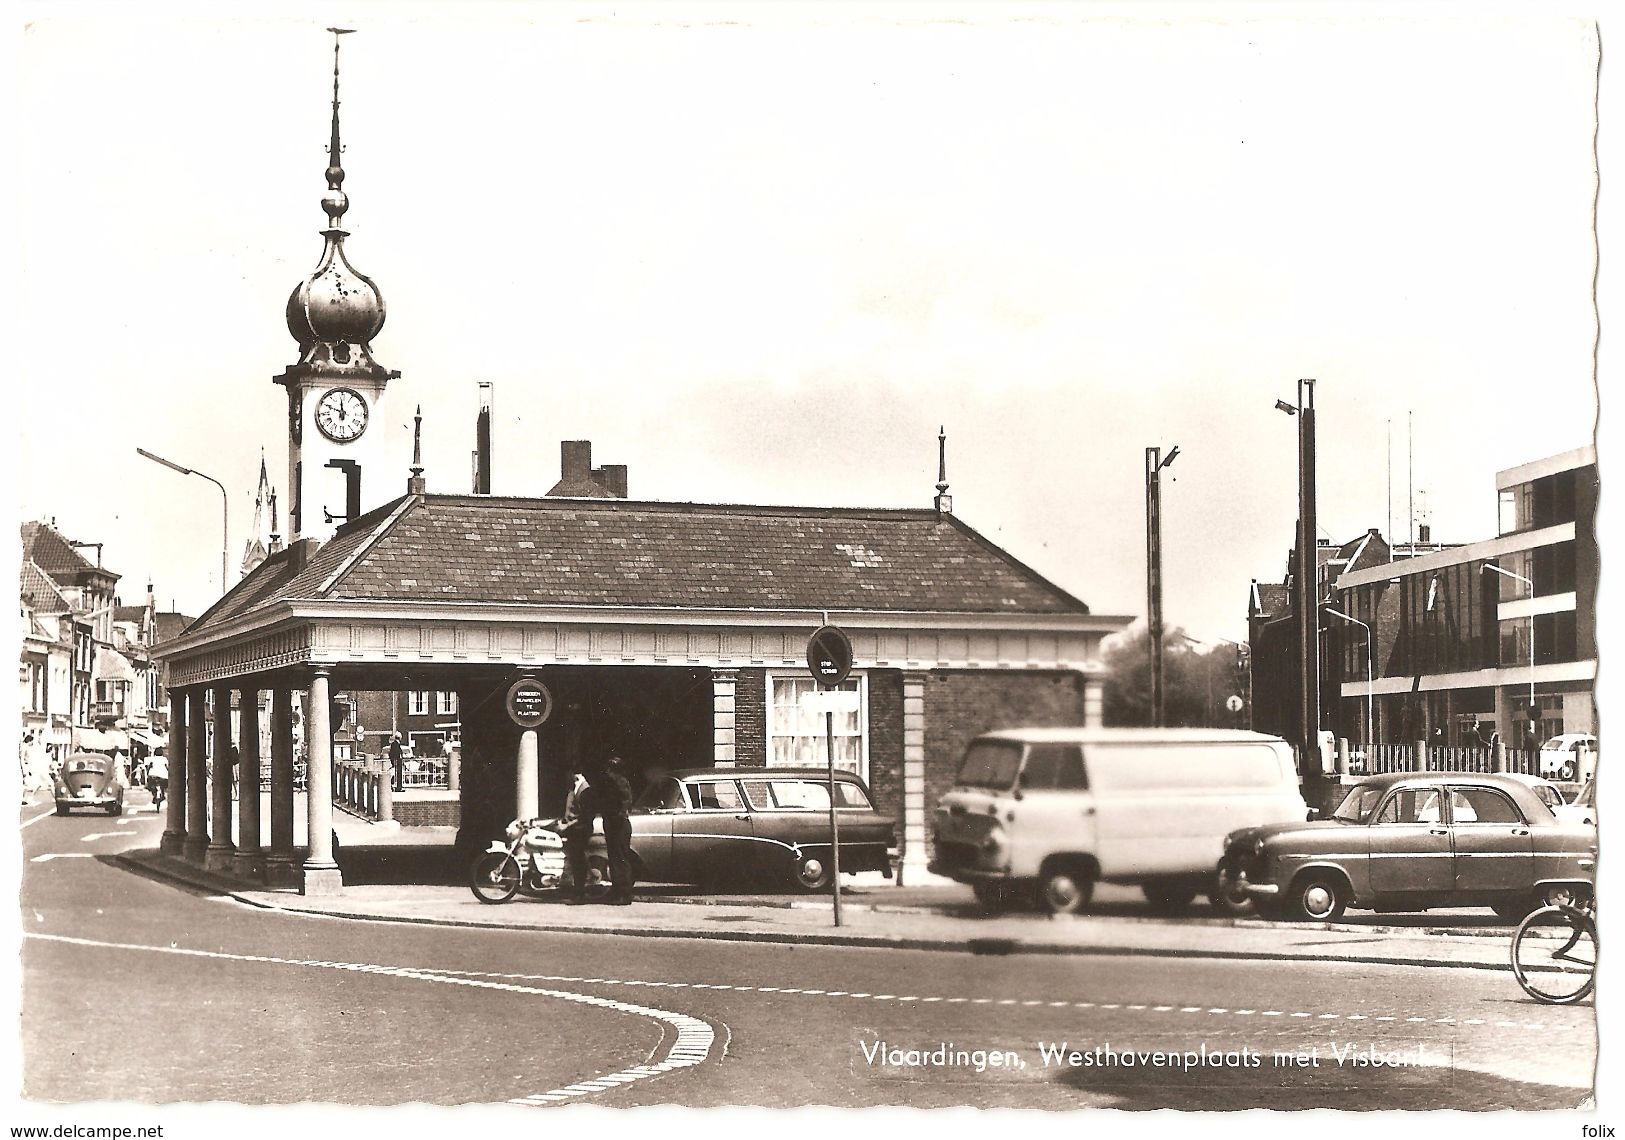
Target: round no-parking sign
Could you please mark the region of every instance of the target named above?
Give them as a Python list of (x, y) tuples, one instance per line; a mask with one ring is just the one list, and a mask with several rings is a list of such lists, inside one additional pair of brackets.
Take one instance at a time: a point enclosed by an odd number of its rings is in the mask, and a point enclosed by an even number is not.
[(522, 678), (511, 685), (507, 692), (506, 703), (507, 712), (513, 722), (524, 729), (536, 728), (547, 721), (552, 711), (553, 705), (551, 694), (545, 685), (533, 678)]
[(807, 651), (808, 667), (813, 677), (823, 685), (836, 686), (847, 678), (853, 663), (853, 652), (850, 640), (842, 630), (833, 626), (825, 625), (816, 630), (809, 640)]

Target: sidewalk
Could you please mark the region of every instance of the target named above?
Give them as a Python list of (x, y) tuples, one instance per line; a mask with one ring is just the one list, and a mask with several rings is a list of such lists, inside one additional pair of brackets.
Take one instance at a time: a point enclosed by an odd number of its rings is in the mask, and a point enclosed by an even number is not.
[[(1435, 967), (1509, 969), (1507, 934), (1435, 925), (1407, 926), (1267, 922), (1206, 916), (1199, 907), (1184, 918), (1112, 913), (1050, 917), (1028, 912), (984, 916), (958, 884), (897, 887), (875, 874), (842, 889), (842, 925), (834, 926), (832, 899), (827, 896), (713, 896), (666, 884), (640, 885), (632, 907), (574, 906), (521, 894), (503, 905), (482, 904), (466, 886), (423, 880), (390, 882), (391, 875), (348, 874), (341, 896), (308, 898), (293, 890), (275, 890), (211, 874), (191, 864), (144, 849), (120, 856), (122, 862), (152, 875), (268, 910), (362, 920), (644, 937), (918, 949), (993, 955), (1027, 954), (1112, 955), (1413, 965)], [(382, 829), (352, 819), (336, 825), (346, 862), (401, 870), (416, 862), (444, 867), (453, 828)]]

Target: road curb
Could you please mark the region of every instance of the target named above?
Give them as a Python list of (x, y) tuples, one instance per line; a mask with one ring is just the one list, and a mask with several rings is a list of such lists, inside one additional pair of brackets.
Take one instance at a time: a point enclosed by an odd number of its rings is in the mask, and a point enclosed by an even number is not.
[[(1077, 945), (992, 936), (951, 937), (862, 933), (838, 930), (739, 930), (610, 925), (590, 922), (555, 923), (546, 921), (510, 922), (498, 918), (488, 921), (340, 909), (332, 905), (321, 907), (287, 906), (243, 890), (237, 884), (191, 866), (177, 867), (169, 860), (122, 853), (113, 857), (121, 865), (189, 887), (214, 891), (257, 909), (285, 914), (355, 921), (564, 934), (610, 935), (657, 939), (682, 939), (762, 944), (834, 946), (877, 949), (925, 950), (987, 956), (1132, 957), (1333, 963), (1511, 971), (1509, 959), (1454, 961), (1434, 957), (1360, 952), (1355, 954), (1235, 950), (1206, 947), (1156, 947), (1125, 945)], [(1369, 934), (1372, 928), (1352, 928)], [(1319, 925), (1294, 929), (1320, 929)]]

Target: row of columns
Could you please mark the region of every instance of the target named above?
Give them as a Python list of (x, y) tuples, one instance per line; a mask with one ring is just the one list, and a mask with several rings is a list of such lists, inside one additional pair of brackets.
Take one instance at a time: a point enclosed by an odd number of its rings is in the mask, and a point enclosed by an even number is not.
[[(171, 750), (167, 816), (159, 850), (212, 870), (277, 886), (297, 885), (307, 895), (338, 893), (343, 883), (333, 852), (331, 670), (323, 666), (312, 669), (307, 695), (306, 744), (307, 850), (302, 862), (294, 845), (294, 797), (293, 690), (286, 688), (271, 689), (271, 757), (269, 851), (263, 849), (259, 780), (260, 764), (259, 688), (219, 686), (178, 689), (170, 692)], [(230, 704), (235, 690), (240, 711), (238, 737), (232, 741)], [(237, 796), (233, 798), (233, 766), (225, 760), (229, 744), (237, 748)], [(208, 721), (212, 705), (215, 764), (208, 766)]]

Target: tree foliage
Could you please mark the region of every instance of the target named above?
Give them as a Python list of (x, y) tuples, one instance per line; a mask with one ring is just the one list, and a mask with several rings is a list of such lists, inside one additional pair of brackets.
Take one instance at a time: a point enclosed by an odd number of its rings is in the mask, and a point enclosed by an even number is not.
[[(1246, 711), (1231, 713), (1225, 703), (1232, 694), (1246, 698), (1246, 680), (1233, 645), (1223, 644), (1198, 652), (1180, 628), (1165, 629), (1163, 645), (1163, 722), (1165, 726), (1246, 727)], [(1103, 662), (1108, 672), (1104, 690), (1104, 724), (1117, 728), (1151, 725), (1151, 680), (1150, 641), (1146, 627), (1138, 626), (1116, 639), (1104, 650)]]

